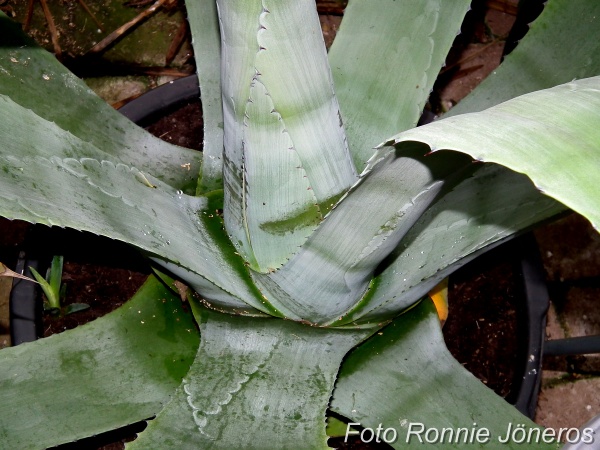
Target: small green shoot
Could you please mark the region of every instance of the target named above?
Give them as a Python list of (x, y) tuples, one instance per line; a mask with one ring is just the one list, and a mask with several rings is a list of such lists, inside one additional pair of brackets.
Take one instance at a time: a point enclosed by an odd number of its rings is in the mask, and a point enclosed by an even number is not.
[(33, 267), (30, 267), (31, 273), (40, 285), (45, 296), (46, 300), (44, 307), (45, 310), (55, 310), (60, 311), (60, 292), (63, 264), (63, 256), (54, 256), (52, 260), (51, 266), (47, 274), (46, 278), (42, 277)]
[[(50, 267), (45, 278), (40, 275), (34, 268), (30, 267), (32, 274), (41, 287), (46, 299), (44, 303), (44, 310), (49, 312), (54, 315), (62, 313), (60, 300), (65, 297), (66, 285), (61, 285), (64, 257), (58, 255), (53, 257)], [(66, 315), (89, 308), (89, 305), (81, 303), (66, 305), (64, 313)]]

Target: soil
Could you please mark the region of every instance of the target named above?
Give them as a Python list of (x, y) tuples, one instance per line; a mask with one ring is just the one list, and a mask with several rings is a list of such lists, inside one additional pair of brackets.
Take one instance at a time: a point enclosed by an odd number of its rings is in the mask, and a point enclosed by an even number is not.
[(177, 109), (168, 115), (158, 120), (146, 128), (149, 132), (156, 136), (173, 144), (197, 150), (202, 150), (203, 132), (202, 110), (200, 101), (188, 103)]
[(518, 259), (514, 255), (514, 247), (500, 248), (485, 254), (456, 272), (450, 277), (449, 288), (449, 316), (443, 330), (447, 346), (452, 355), (468, 370), (499, 395), (511, 401), (517, 394), (515, 380), (519, 373), (514, 361), (526, 360), (525, 350), (519, 355), (520, 342), (525, 342), (521, 337), (526, 332), (525, 311), (525, 300)]

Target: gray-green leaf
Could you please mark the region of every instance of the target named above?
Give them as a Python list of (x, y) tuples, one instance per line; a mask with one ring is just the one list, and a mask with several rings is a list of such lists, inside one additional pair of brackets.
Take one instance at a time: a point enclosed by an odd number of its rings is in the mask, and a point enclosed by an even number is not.
[(344, 17), (329, 54), (336, 91), (351, 153), (359, 172), (363, 170), (376, 145), (386, 136), (411, 128), (416, 125), (438, 74), (470, 4), (469, 0), (381, 0), (373, 1), (351, 0), (344, 12)]
[[(425, 440), (425, 430), (431, 428), (435, 429), (428, 434), (435, 448), (453, 449), (464, 448), (523, 448), (523, 444), (510, 439), (506, 445), (501, 445), (499, 439), (504, 439), (510, 424), (513, 428), (522, 423), (526, 429), (533, 428), (534, 437), (540, 428), (480, 382), (454, 359), (445, 346), (437, 314), (432, 302), (425, 300), (414, 308), (402, 315), (351, 353), (343, 363), (330, 409), (364, 427), (396, 430), (397, 438), (391, 445), (398, 449), (414, 448), (421, 449), (428, 446)], [(456, 442), (456, 433), (459, 428), (470, 430), (488, 429), (490, 441), (484, 445), (475, 439), (468, 444), (464, 444), (464, 432)], [(528, 449), (557, 449), (557, 443), (544, 443), (540, 438), (538, 443), (533, 439), (526, 444)], [(446, 428), (454, 432), (452, 441), (447, 433), (443, 441), (439, 436), (435, 439), (435, 431), (441, 433)], [(415, 433), (421, 428), (418, 424), (423, 424), (422, 443), (415, 434), (408, 435), (409, 429)], [(390, 438), (395, 435), (391, 431), (386, 435)]]
[(600, 196), (598, 192), (598, 170), (600, 163), (600, 76), (571, 82), (552, 88), (524, 95), (481, 112), (451, 117), (401, 134), (386, 143), (396, 145), (401, 152), (402, 142), (417, 141), (426, 143), (432, 150), (454, 150), (467, 153), (477, 160), (500, 164), (527, 175), (541, 192), (559, 201), (588, 218), (596, 229), (600, 226)]
[(285, 320), (269, 318), (250, 319), (221, 314), (204, 310), (201, 327), (202, 341), (195, 361), (173, 399), (127, 449), (169, 448), (188, 449), (194, 448), (211, 449), (326, 449), (325, 414), (341, 360), (348, 351), (367, 336), (369, 332), (353, 330), (332, 330), (311, 327)]
[(54, 336), (0, 351), (0, 447), (4, 449), (42, 449), (107, 431), (151, 417), (162, 408), (188, 371), (199, 342), (197, 330), (189, 314), (183, 312), (180, 300), (152, 276), (131, 300), (116, 311), (84, 326)]
[[(197, 175), (201, 159), (201, 153), (169, 144), (154, 137), (125, 118), (93, 93), (84, 82), (70, 72), (51, 54), (40, 47), (23, 33), (20, 26), (0, 12), (0, 95), (7, 96), (13, 101), (83, 141), (93, 144), (102, 154), (81, 154), (75, 149), (54, 155), (65, 157), (92, 157), (135, 166), (150, 173), (176, 189), (181, 189), (194, 194)], [(21, 137), (28, 133), (20, 127), (29, 125), (24, 119), (10, 134), (1, 134), (6, 139), (18, 129)], [(1, 104), (0, 111), (13, 115), (15, 110), (7, 109)], [(39, 147), (33, 146), (27, 151), (35, 153)]]

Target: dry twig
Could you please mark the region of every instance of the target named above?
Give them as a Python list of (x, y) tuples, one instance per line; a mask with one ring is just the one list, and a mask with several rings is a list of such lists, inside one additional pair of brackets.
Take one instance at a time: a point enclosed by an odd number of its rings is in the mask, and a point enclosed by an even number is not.
[(118, 28), (103, 39), (89, 50), (88, 54), (96, 54), (101, 52), (121, 38), (127, 31), (152, 15), (158, 11), (160, 7), (173, 2), (173, 0), (157, 0), (153, 5), (139, 14), (133, 19)]

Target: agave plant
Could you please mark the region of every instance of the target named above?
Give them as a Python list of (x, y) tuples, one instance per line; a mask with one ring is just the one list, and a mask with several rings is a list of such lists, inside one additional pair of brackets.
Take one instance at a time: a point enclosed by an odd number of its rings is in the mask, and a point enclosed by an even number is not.
[[(0, 352), (0, 432), (2, 448), (44, 448), (156, 416), (129, 449), (246, 448), (273, 449), (326, 448), (326, 409), (358, 426), (378, 430), (396, 448), (422, 445), (411, 427), (415, 424), (433, 432), (419, 437), (432, 439), (441, 428), (487, 429), (493, 449), (511, 426), (521, 424), (535, 436), (536, 426), (462, 368), (444, 347), (437, 314), (426, 294), (455, 269), (482, 252), (570, 207), (599, 225), (600, 199), (596, 186), (600, 152), (600, 77), (585, 78), (600, 74), (600, 4), (595, 1), (551, 0), (524, 40), (497, 71), (441, 121), (414, 128), (470, 2), (463, 0), (350, 2), (330, 53), (325, 52), (314, 2), (306, 0), (196, 1), (187, 3), (202, 95), (205, 135), (203, 154), (158, 141), (113, 111), (53, 58), (30, 41), (3, 15), (0, 26), (0, 215), (11, 218), (97, 233), (136, 246), (161, 268), (126, 305), (108, 316), (73, 331)], [(158, 279), (184, 281), (196, 294), (188, 296), (201, 336), (173, 293)], [(552, 436), (529, 443), (528, 448), (556, 448)], [(462, 441), (447, 443), (446, 448), (468, 445)], [(506, 447), (521, 445), (508, 438)]]

